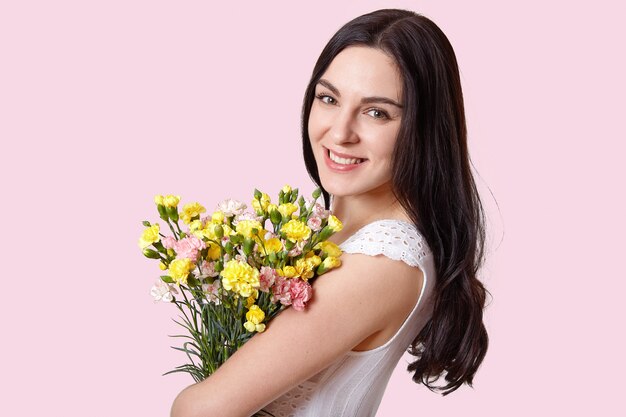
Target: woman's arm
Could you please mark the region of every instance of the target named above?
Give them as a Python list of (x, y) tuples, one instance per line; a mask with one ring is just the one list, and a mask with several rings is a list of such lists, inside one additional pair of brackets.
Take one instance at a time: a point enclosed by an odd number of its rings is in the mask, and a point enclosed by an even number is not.
[(416, 301), (415, 284), (419, 276), (415, 269), (400, 261), (396, 261), (380, 256), (375, 257), (358, 254), (343, 254), (342, 266), (319, 277), (314, 284), (314, 295), (303, 312), (290, 308), (286, 309), (270, 322), (265, 332), (257, 334), (226, 361), (215, 373), (205, 380), (184, 389), (175, 400), (171, 412), (171, 417), (248, 417), (299, 383), (308, 379), (331, 364), (335, 360), (368, 337), (384, 328), (391, 320), (399, 315), (405, 316)]

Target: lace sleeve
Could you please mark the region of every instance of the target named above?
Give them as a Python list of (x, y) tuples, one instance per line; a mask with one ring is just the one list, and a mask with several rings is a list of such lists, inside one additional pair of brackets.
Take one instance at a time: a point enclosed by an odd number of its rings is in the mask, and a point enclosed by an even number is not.
[(422, 259), (432, 253), (425, 240), (414, 225), (403, 221), (395, 220), (380, 220), (369, 224), (360, 229), (339, 246), (345, 253), (359, 253), (373, 256), (381, 254), (395, 260), (401, 260), (411, 266), (416, 266), (420, 265)]

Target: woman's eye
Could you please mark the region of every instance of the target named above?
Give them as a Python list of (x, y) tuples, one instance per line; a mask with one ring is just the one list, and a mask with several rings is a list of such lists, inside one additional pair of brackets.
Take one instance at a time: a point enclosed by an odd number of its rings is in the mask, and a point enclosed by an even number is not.
[(334, 98), (324, 94), (320, 94), (316, 95), (316, 97), (326, 104), (334, 104), (335, 102)]
[(373, 115), (371, 116), (377, 119), (384, 119), (389, 118), (388, 114), (385, 112), (379, 109), (372, 109), (367, 113), (369, 114)]

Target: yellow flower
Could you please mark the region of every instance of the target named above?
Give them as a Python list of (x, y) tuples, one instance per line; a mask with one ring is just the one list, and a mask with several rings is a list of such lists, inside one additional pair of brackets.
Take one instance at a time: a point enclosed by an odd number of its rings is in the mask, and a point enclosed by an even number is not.
[[(251, 238), (262, 231), (263, 229), (260, 222), (255, 220), (242, 220), (237, 223), (236, 228), (237, 233), (245, 237)], [(252, 229), (257, 229), (257, 233), (255, 234)]]
[(264, 242), (265, 249), (267, 253), (276, 252), (274, 253), (281, 251), (282, 249), (282, 242), (277, 238), (271, 238)]
[(252, 295), (246, 299), (246, 303), (245, 305), (248, 309), (255, 303), (256, 299), (254, 296), (255, 295)]
[(252, 202), (252, 207), (253, 207), (255, 211), (266, 212), (267, 208), (271, 201), (269, 195), (265, 193), (262, 193), (260, 200), (260, 201), (255, 198)]
[(212, 213), (212, 222), (220, 224), (221, 223), (223, 223), (224, 217), (224, 213), (221, 211), (216, 211)]
[(334, 232), (338, 232), (342, 230), (343, 226), (341, 222), (336, 216), (332, 215), (330, 215), (328, 219), (328, 225), (331, 229)]
[(285, 185), (282, 189), (283, 193), (285, 193), (285, 194), (292, 191), (292, 189), (289, 185)]
[(286, 235), (289, 240), (293, 241), (304, 240), (309, 238), (311, 234), (311, 230), (306, 224), (301, 221), (293, 219), (282, 226), (281, 231)]
[(196, 202), (192, 203), (189, 203), (183, 206), (183, 211), (181, 214), (182, 219), (185, 224), (189, 224), (192, 218), (199, 216), (202, 213), (206, 212), (206, 210), (203, 206)]
[(307, 262), (307, 260), (303, 258), (296, 260), (296, 265), (295, 267), (298, 274), (303, 280), (307, 280), (312, 277), (313, 277), (314, 273), (313, 270), (314, 266), (311, 262)]
[(145, 229), (142, 234), (139, 240), (139, 245), (141, 249), (143, 249), (160, 240), (159, 231), (160, 231), (160, 227), (158, 223), (156, 223)]
[(284, 276), (288, 278), (293, 278), (298, 276), (299, 275), (297, 270), (295, 267), (291, 266), (284, 266), (286, 267), (282, 268), (282, 276)]
[(169, 267), (170, 275), (175, 282), (180, 285), (182, 284), (187, 285), (187, 278), (190, 272), (194, 268), (194, 263), (188, 258), (182, 258), (180, 259), (176, 259), (172, 261)]
[(255, 289), (260, 287), (259, 276), (259, 271), (248, 264), (231, 258), (226, 264), (223, 271), (221, 272), (222, 278), (222, 284), (225, 289), (237, 293), (243, 297), (248, 297), (252, 295)]
[(261, 308), (257, 305), (254, 304), (250, 306), (249, 310), (246, 314), (246, 321), (243, 326), (250, 332), (258, 331), (259, 333), (265, 331), (265, 324), (260, 323), (265, 319), (265, 314)]
[(236, 232), (230, 228), (227, 224), (222, 224), (224, 236), (228, 236), (231, 235), (236, 234)]
[(168, 195), (163, 198), (163, 205), (167, 207), (176, 207), (180, 201), (180, 196)]
[(270, 203), (267, 207), (267, 212), (270, 213), (273, 211), (278, 210), (278, 206)]
[(189, 223), (189, 227), (190, 231), (194, 232), (197, 231), (201, 231), (204, 227), (203, 223), (201, 220), (197, 219)]
[(299, 275), (302, 279), (307, 280), (313, 277), (315, 268), (322, 263), (321, 258), (314, 253), (313, 251), (309, 251), (304, 258), (301, 258), (296, 261), (295, 269), (298, 277)]
[(164, 203), (164, 197), (161, 195), (156, 195), (154, 199), (155, 204), (159, 205), (163, 205)]
[(328, 256), (319, 266), (317, 270), (319, 276), (326, 272), (330, 270), (338, 267), (342, 265), (340, 259), (336, 258), (337, 257)]
[(319, 249), (323, 252), (332, 257), (337, 257), (341, 256), (342, 252), (342, 251), (339, 247), (339, 246), (332, 242), (328, 241), (324, 241), (319, 243), (315, 246), (315, 249)]
[(207, 258), (212, 261), (218, 260), (221, 256), (221, 250), (220, 246), (212, 242), (207, 242), (206, 244), (208, 249)]
[(294, 212), (298, 210), (298, 206), (292, 203), (285, 203), (278, 206), (278, 210), (284, 218), (289, 218)]
[(159, 263), (159, 267), (161, 270), (165, 270), (167, 269), (167, 265), (162, 262)]

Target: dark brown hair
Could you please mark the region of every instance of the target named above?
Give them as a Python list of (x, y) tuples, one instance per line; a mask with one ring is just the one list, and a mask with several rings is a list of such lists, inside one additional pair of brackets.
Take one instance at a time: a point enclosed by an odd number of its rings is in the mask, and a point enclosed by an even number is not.
[[(416, 383), (424, 383), (430, 390), (447, 395), (465, 383), (471, 386), (475, 374), (487, 351), (488, 336), (482, 320), (487, 291), (477, 277), (477, 272), (484, 261), (485, 215), (470, 168), (463, 98), (457, 62), (452, 46), (442, 31), (429, 19), (411, 11), (395, 9), (383, 9), (360, 16), (344, 25), (330, 40), (323, 50), (315, 66), (305, 94), (302, 113), (303, 150), (306, 167), (312, 179), (322, 190), (326, 206), (330, 204), (329, 193), (322, 187), (308, 133), (308, 123), (316, 85), (336, 55), (348, 46), (367, 46), (377, 48), (394, 58), (403, 78), (403, 116), (393, 155), (392, 181), (394, 193), (432, 249), (435, 260), (437, 279), (433, 295), (434, 308), (432, 317), (409, 347), (409, 353), (417, 358), (408, 367)], [(434, 385), (443, 374), (447, 383)]]

